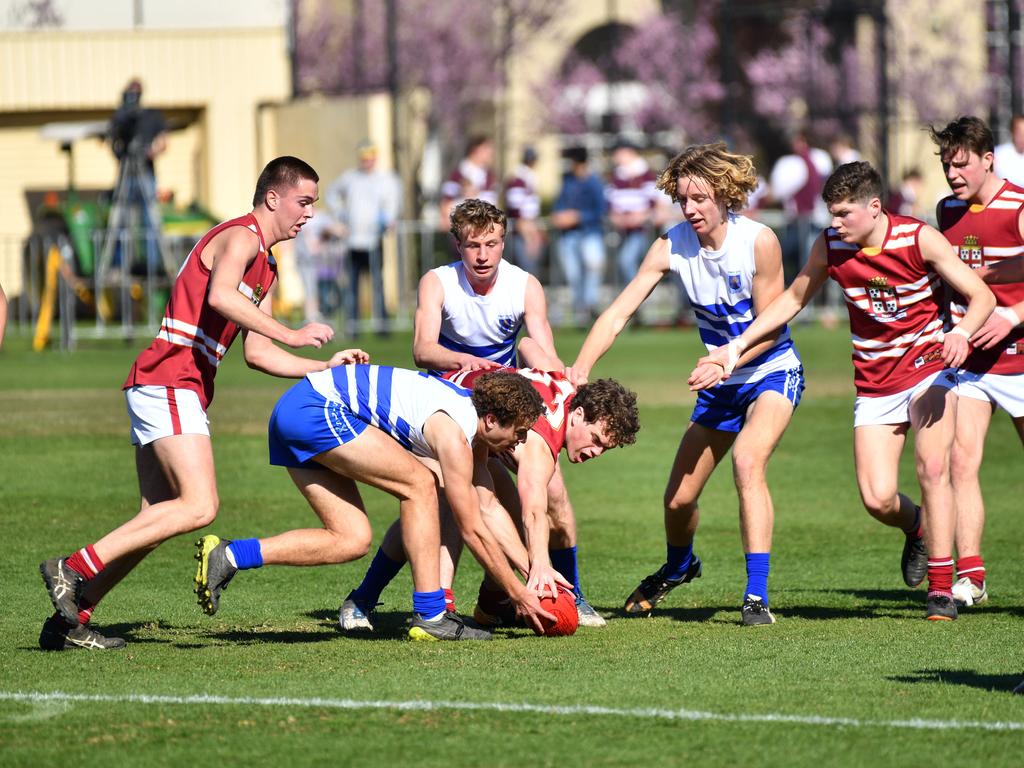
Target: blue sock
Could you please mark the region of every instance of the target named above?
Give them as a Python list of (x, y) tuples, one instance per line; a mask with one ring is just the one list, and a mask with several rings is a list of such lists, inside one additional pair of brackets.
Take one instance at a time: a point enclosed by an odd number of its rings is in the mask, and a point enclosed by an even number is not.
[(433, 592), (413, 592), (413, 611), (425, 620), (432, 620), (441, 616), (446, 611), (445, 595), (443, 589), (439, 589)]
[(353, 599), (364, 613), (372, 610), (376, 605), (382, 592), (401, 570), (405, 565), (404, 561), (394, 561), (379, 547), (360, 585), (349, 595), (349, 599)]
[(683, 577), (691, 564), (693, 552), (693, 545), (691, 541), (691, 544), (683, 547), (667, 544), (666, 572), (665, 576), (669, 579), (675, 580)]
[(567, 548), (554, 550), (549, 550), (549, 556), (553, 567), (564, 577), (574, 585), (574, 593), (578, 599), (582, 597), (582, 591), (579, 578), (577, 555), (577, 548), (575, 546)]
[(231, 542), (227, 548), (231, 553), (239, 570), (251, 569), (262, 567), (263, 563), (263, 558), (258, 538), (250, 539), (238, 539)]
[(748, 595), (753, 595), (761, 598), (764, 604), (768, 605), (767, 583), (770, 567), (770, 553), (749, 553), (745, 554), (747, 577), (747, 583), (744, 598)]

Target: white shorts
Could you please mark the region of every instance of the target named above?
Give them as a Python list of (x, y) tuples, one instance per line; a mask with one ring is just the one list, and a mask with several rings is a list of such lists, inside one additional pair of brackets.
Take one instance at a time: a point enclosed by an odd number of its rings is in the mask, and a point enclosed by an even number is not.
[(875, 397), (858, 396), (855, 400), (854, 411), (854, 427), (873, 425), (901, 424), (910, 422), (910, 404), (925, 390), (933, 386), (948, 390), (957, 388), (957, 372), (953, 369), (945, 369), (930, 375), (910, 388), (894, 394)]
[(1003, 409), (1013, 418), (1024, 416), (1024, 374), (1010, 374), (976, 373), (962, 370), (958, 372), (959, 382), (957, 388), (958, 396), (990, 402)]
[(164, 437), (183, 434), (199, 434), (209, 436), (209, 421), (196, 392), (186, 389), (176, 389), (152, 385), (137, 385), (124, 390), (131, 426), (131, 440), (133, 445), (146, 445)]

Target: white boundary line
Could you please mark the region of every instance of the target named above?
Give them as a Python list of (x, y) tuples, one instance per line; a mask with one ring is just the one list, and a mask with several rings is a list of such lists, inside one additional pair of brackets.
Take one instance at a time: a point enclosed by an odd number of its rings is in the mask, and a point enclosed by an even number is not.
[(1006, 721), (955, 721), (922, 719), (892, 720), (863, 720), (854, 718), (771, 714), (729, 714), (680, 709), (624, 708), (578, 705), (549, 705), (521, 703), (440, 701), (369, 701), (323, 698), (283, 698), (231, 697), (202, 694), (181, 696), (136, 694), (113, 695), (105, 694), (79, 694), (63, 692), (17, 692), (0, 691), (0, 700), (33, 703), (66, 702), (118, 703), (172, 705), (197, 705), (320, 708), (346, 710), (434, 711), (438, 710), (481, 711), (577, 716), (583, 715), (682, 721), (705, 721), (786, 724), (833, 727), (932, 730), (1024, 731), (1024, 722)]

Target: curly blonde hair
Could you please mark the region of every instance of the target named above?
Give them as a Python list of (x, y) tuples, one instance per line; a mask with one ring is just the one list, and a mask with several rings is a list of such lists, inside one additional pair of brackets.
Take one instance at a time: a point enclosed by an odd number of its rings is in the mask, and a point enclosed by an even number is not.
[(712, 191), (716, 201), (724, 202), (728, 210), (737, 212), (746, 207), (749, 194), (756, 189), (758, 182), (752, 156), (730, 153), (723, 142), (690, 146), (674, 157), (658, 179), (657, 187), (671, 197), (674, 202), (680, 202), (678, 179), (689, 177), (699, 178), (706, 182)]

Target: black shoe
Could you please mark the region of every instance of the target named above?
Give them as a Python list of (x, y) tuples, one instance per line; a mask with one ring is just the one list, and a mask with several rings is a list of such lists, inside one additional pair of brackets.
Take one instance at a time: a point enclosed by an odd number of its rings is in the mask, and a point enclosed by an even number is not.
[(628, 614), (650, 613), (653, 608), (673, 589), (682, 584), (687, 583), (702, 575), (702, 562), (695, 553), (685, 574), (681, 578), (674, 580), (665, 578), (664, 574), (667, 568), (667, 564), (663, 565), (658, 571), (646, 577), (627, 599), (624, 606), (624, 611)]
[(39, 569), (54, 607), (67, 624), (73, 627), (79, 625), (79, 605), (81, 594), (85, 580), (83, 576), (66, 564), (66, 558), (53, 558), (40, 564)]
[(928, 596), (926, 605), (927, 619), (931, 621), (949, 621), (957, 619), (958, 614), (956, 604), (951, 596), (943, 594), (934, 594)]
[(742, 621), (743, 625), (748, 626), (752, 626), (774, 624), (775, 620), (768, 607), (759, 596), (748, 594), (745, 599), (741, 609)]
[(928, 556), (923, 537), (916, 536), (916, 532), (907, 534), (901, 560), (901, 567), (903, 578), (907, 586), (915, 587), (921, 584), (927, 575), (927, 566)]
[(211, 534), (201, 538), (196, 542), (197, 552), (194, 557), (199, 562), (195, 579), (194, 591), (198, 598), (198, 603), (206, 614), (213, 616), (218, 610), (220, 593), (226, 588), (238, 569), (229, 562), (227, 555), (227, 547), (231, 542)]
[(54, 614), (44, 623), (39, 639), (39, 645), (42, 650), (49, 651), (54, 651), (78, 649), (97, 650), (106, 650), (119, 649), (126, 646), (126, 641), (121, 638), (108, 638), (86, 625), (81, 625), (70, 627), (60, 615)]
[(415, 641), (492, 640), (492, 635), (488, 631), (468, 625), (462, 617), (453, 612), (445, 612), (441, 618), (435, 621), (427, 621), (415, 614), (408, 634), (410, 638)]

